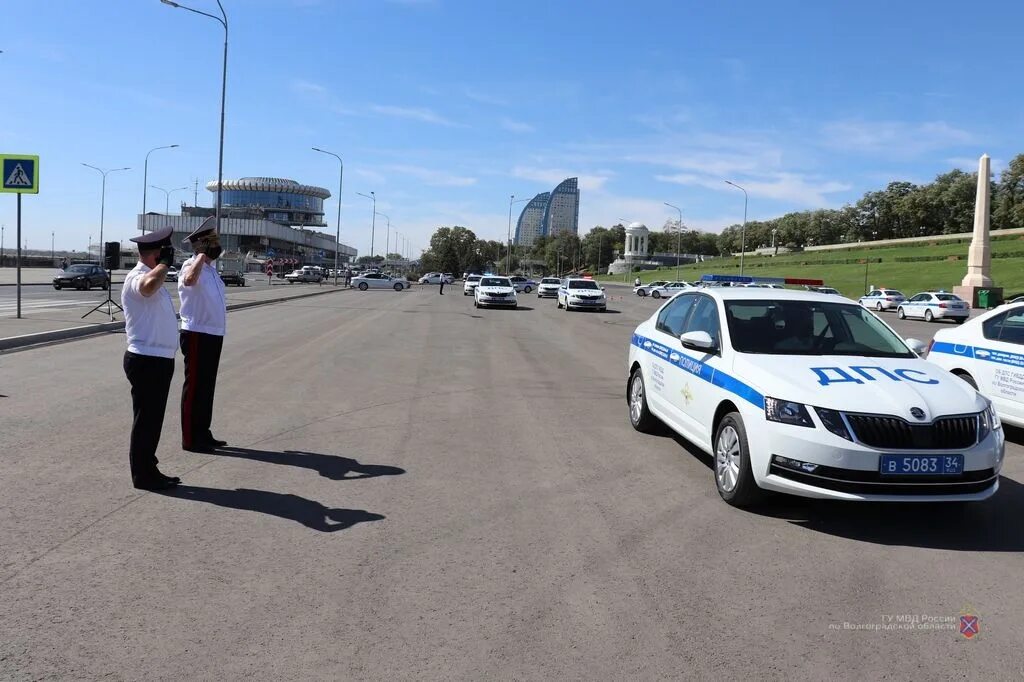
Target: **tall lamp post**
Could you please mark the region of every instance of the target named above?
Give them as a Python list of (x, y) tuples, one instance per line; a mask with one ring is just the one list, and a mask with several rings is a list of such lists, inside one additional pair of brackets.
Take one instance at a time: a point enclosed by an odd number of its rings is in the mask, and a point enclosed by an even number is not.
[(52, 262), (55, 258), (54, 241), (55, 232), (51, 230), (51, 260)]
[(530, 200), (526, 199), (515, 200), (515, 194), (510, 195), (509, 214), (507, 244), (506, 271), (506, 275), (510, 275), (510, 265), (512, 246), (511, 228), (512, 216), (512, 208), (515, 203), (521, 203)]
[(165, 193), (165, 215), (169, 215), (169, 195), (175, 192), (187, 190), (190, 188), (186, 187), (177, 188), (169, 190), (156, 186), (148, 186), (151, 188), (161, 191)]
[(382, 213), (377, 213), (375, 214), (385, 218), (387, 222), (387, 227), (385, 245), (385, 249), (384, 264), (386, 268), (387, 262), (387, 257), (388, 245), (390, 237), (390, 217)]
[(161, 0), (161, 2), (172, 7), (186, 10), (213, 19), (221, 24), (224, 30), (224, 40), (222, 74), (222, 83), (220, 121), (219, 150), (216, 209), (216, 224), (217, 232), (220, 233), (220, 227), (222, 208), (222, 186), (225, 116), (228, 39), (228, 21), (221, 0), (216, 0), (222, 16), (220, 17), (185, 6), (170, 0)]
[(101, 196), (101, 213), (99, 243), (99, 253), (98, 260), (102, 259), (103, 249), (103, 237), (105, 210), (105, 187), (107, 174), (114, 172), (131, 170), (127, 167), (112, 169), (102, 169), (88, 164), (82, 163), (82, 165), (97, 171), (102, 175)]
[(667, 202), (662, 202), (667, 206), (677, 210), (678, 214), (677, 235), (677, 249), (676, 254), (677, 258), (676, 273), (676, 282), (680, 281), (680, 260), (681, 236), (683, 227), (682, 220), (682, 213), (679, 207)]
[(748, 193), (744, 188), (729, 180), (725, 180), (726, 183), (740, 190), (744, 193), (744, 214), (743, 223), (741, 229), (741, 244), (740, 267), (740, 275), (743, 275), (744, 271), (745, 238), (745, 226), (747, 219)]
[(335, 157), (339, 162), (339, 181), (337, 217), (336, 228), (336, 237), (335, 260), (334, 270), (335, 276), (335, 287), (338, 283), (339, 258), (340, 246), (341, 215), (342, 201), (343, 179), (344, 164), (342, 159), (338, 154), (315, 147), (311, 147), (313, 151), (326, 154)]
[(172, 145), (162, 146), (156, 147), (148, 151), (145, 157), (144, 166), (144, 190), (142, 206), (142, 233), (145, 234), (146, 230), (146, 226), (145, 222), (147, 197), (148, 179), (148, 159), (150, 154), (154, 151), (165, 149), (175, 148), (180, 145), (174, 144)]
[(370, 191), (369, 195), (357, 191), (357, 195), (370, 199), (373, 203), (371, 222), (371, 240), (370, 257), (372, 262), (374, 254), (374, 244), (375, 218), (377, 213), (375, 208), (376, 200), (374, 191)]

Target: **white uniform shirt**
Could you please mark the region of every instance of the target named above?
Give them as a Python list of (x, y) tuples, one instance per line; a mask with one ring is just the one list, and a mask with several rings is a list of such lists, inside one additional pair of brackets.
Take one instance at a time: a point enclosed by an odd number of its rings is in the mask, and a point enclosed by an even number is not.
[(170, 294), (163, 286), (149, 297), (143, 296), (140, 290), (142, 278), (153, 269), (140, 262), (126, 275), (121, 294), (121, 300), (125, 315), (125, 325), (128, 351), (140, 355), (153, 356), (174, 359), (178, 346), (178, 327), (176, 315)]
[(186, 286), (184, 273), (192, 264), (197, 257), (193, 256), (184, 262), (178, 281), (178, 289), (180, 304), (181, 328), (184, 330), (220, 336), (224, 336), (226, 332), (226, 309), (225, 286), (214, 265), (210, 263), (205, 263), (195, 283), (191, 286)]

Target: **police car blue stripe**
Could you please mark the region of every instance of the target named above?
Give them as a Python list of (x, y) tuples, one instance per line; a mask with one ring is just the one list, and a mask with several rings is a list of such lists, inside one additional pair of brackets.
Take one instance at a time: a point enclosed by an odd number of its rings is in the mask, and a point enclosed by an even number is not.
[(982, 361), (1019, 367), (1024, 367), (1024, 354), (1010, 352), (974, 346), (944, 342), (934, 342), (930, 352), (941, 353)]
[(764, 409), (764, 396), (752, 387), (732, 376), (705, 363), (639, 334), (633, 334), (631, 344), (711, 384), (735, 395), (749, 402), (760, 409)]

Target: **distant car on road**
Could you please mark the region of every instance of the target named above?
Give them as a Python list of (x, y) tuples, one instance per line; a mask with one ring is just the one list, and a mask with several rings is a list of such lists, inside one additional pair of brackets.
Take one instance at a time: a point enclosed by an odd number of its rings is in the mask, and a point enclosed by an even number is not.
[(896, 309), (906, 298), (903, 293), (897, 290), (889, 289), (876, 289), (863, 296), (858, 300), (859, 304), (866, 308), (872, 309), (880, 312), (884, 310)]
[(284, 276), (288, 283), (303, 282), (305, 283), (322, 281), (323, 277), (322, 271), (318, 268), (310, 266), (304, 266)]
[(688, 282), (682, 281), (677, 282), (670, 282), (661, 286), (652, 288), (650, 294), (652, 298), (657, 299), (671, 297), (682, 291), (693, 288)]
[(178, 282), (178, 269), (173, 266), (169, 267), (164, 280), (171, 282)]
[(478, 285), (482, 277), (481, 275), (469, 275), (466, 279), (464, 285), (464, 295), (469, 295), (473, 294), (475, 289)]
[(643, 297), (651, 295), (653, 289), (669, 284), (669, 280), (657, 280), (644, 285), (634, 287), (633, 291), (637, 296)]
[(60, 274), (53, 278), (53, 287), (57, 290), (64, 288), (73, 288), (81, 290), (88, 290), (95, 286), (105, 289), (109, 288), (109, 281), (107, 273), (99, 265), (83, 264), (76, 264), (70, 266)]
[(807, 290), (822, 294), (833, 295), (838, 296), (842, 296), (841, 292), (836, 289), (831, 287), (821, 286), (806, 286)]
[(454, 280), (453, 276), (449, 273), (430, 272), (419, 278), (418, 283), (421, 284), (440, 284), (443, 278), (445, 284), (451, 284)]
[(511, 276), (509, 279), (517, 292), (530, 293), (537, 287), (537, 283), (534, 281), (523, 276)]
[(517, 308), (517, 300), (516, 289), (509, 277), (489, 276), (483, 276), (474, 290), (474, 306), (478, 308), (492, 306)]
[(557, 298), (559, 289), (561, 284), (561, 280), (554, 277), (543, 277), (537, 287), (537, 294), (538, 298), (553, 297)]
[(586, 309), (607, 311), (607, 299), (603, 289), (594, 279), (576, 278), (565, 278), (558, 291), (558, 308), (564, 308), (567, 312), (573, 309)]
[(380, 273), (368, 273), (352, 279), (351, 286), (363, 291), (373, 288), (382, 289), (392, 289), (396, 291), (401, 291), (409, 286), (406, 279), (387, 275)]
[(952, 319), (959, 324), (963, 323), (970, 315), (970, 308), (967, 303), (954, 294), (939, 291), (937, 292), (922, 292), (899, 304), (897, 314), (900, 319), (910, 318), (922, 318), (926, 321), (931, 322), (938, 319)]

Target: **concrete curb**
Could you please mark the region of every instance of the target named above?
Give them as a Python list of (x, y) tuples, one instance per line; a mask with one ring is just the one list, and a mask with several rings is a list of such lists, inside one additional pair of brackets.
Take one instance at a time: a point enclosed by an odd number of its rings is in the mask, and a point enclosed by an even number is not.
[[(4, 338), (0, 338), (0, 354), (23, 349), (107, 333), (120, 331), (124, 329), (125, 321), (116, 321), (94, 325), (90, 325)], [(226, 305), (228, 312), (266, 305), (313, 297), (341, 291), (351, 291), (351, 289), (331, 289), (324, 291), (318, 291), (285, 298), (271, 299), (263, 301), (250, 301)]]
[[(29, 286), (52, 286), (52, 282), (22, 282), (21, 287)], [(16, 287), (18, 283), (0, 283), (0, 287)]]

